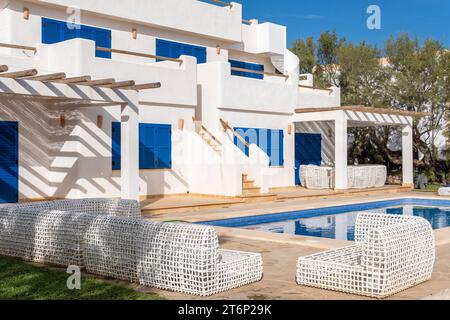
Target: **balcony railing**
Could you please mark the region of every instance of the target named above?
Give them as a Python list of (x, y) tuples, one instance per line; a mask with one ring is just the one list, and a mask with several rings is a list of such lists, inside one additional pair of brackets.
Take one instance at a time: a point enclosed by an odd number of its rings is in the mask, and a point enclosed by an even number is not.
[[(224, 7), (228, 7), (232, 8), (232, 3), (227, 2), (219, 0), (197, 0), (199, 1), (207, 3), (209, 2), (210, 3), (212, 2)], [(251, 20), (246, 19), (242, 19), (242, 22), (245, 24), (251, 25), (253, 22), (253, 20), (249, 19)]]
[(23, 50), (28, 51), (33, 51), (35, 53), (37, 52), (37, 48), (28, 46), (17, 45), (13, 44), (0, 43), (0, 47), (15, 49)]
[[(166, 61), (170, 61), (179, 63), (183, 63), (183, 60), (179, 59), (172, 58), (142, 53), (123, 50), (109, 48), (101, 47), (96, 47), (96, 51), (108, 52), (113, 53), (128, 55), (141, 57), (160, 60)], [(37, 52), (37, 48), (35, 47), (19, 45), (14, 44), (0, 43), (0, 47), (14, 49), (29, 51), (33, 51), (35, 53)]]
[(114, 53), (128, 55), (153, 59), (176, 62), (181, 64), (184, 60), (172, 58), (159, 56), (148, 54), (123, 50), (107, 48), (103, 47), (96, 47), (96, 50), (99, 51)]
[(231, 67), (231, 70), (234, 71), (244, 72), (249, 73), (265, 75), (271, 76), (280, 77), (287, 79), (289, 78), (289, 75), (282, 74), (278, 73), (267, 72), (241, 68), (235, 67)]

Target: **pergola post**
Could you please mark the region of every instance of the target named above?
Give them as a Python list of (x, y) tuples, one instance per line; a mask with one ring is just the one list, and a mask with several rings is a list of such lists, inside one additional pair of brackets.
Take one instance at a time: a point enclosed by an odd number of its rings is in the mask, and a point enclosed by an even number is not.
[(344, 190), (348, 189), (348, 146), (347, 127), (348, 123), (347, 118), (344, 112), (339, 112), (336, 117), (335, 122), (335, 190)]
[(403, 127), (402, 132), (402, 160), (403, 182), (403, 186), (414, 188), (414, 177), (413, 154), (413, 129), (411, 124)]
[(131, 102), (127, 104), (122, 105), (121, 113), (121, 195), (122, 199), (135, 200), (139, 200), (139, 110), (138, 105)]

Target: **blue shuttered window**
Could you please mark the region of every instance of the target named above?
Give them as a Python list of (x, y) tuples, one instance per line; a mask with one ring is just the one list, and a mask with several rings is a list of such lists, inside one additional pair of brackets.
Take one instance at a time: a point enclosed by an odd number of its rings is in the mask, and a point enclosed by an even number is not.
[[(284, 166), (284, 134), (283, 130), (276, 130), (253, 128), (235, 128), (234, 130), (240, 135), (244, 138), (247, 143), (256, 145), (267, 154), (270, 160), (270, 166), (275, 167)], [(235, 136), (234, 141), (235, 145), (244, 153), (249, 157), (249, 148), (236, 137)]]
[(115, 170), (120, 170), (121, 168), (121, 123), (117, 122), (113, 122), (112, 125), (112, 169)]
[[(264, 71), (264, 65), (257, 64), (240, 61), (234, 60), (229, 60), (231, 67), (239, 68), (258, 71)], [(264, 77), (264, 75), (255, 73), (231, 70), (231, 75), (244, 77), (258, 79), (262, 80)]]
[(198, 46), (181, 43), (165, 40), (160, 39), (156, 39), (156, 55), (162, 57), (173, 58), (178, 59), (182, 55), (192, 56), (197, 58), (197, 63), (202, 64), (207, 62), (207, 55), (206, 48)]
[[(111, 48), (111, 30), (104, 29), (83, 25), (71, 24), (71, 29), (66, 22), (46, 18), (42, 18), (42, 43), (47, 44), (52, 44), (72, 39), (79, 38), (95, 41), (96, 45), (100, 47)], [(111, 59), (111, 53), (109, 52), (96, 51), (96, 57)]]
[[(157, 124), (139, 124), (139, 167), (141, 170), (152, 169), (169, 169), (172, 167), (171, 132), (171, 125)], [(112, 166), (113, 170), (120, 170), (121, 166), (120, 162), (121, 152), (120, 130), (121, 124), (113, 121), (112, 126)]]
[(19, 126), (17, 122), (0, 122), (0, 203), (18, 203), (18, 185), (19, 163)]

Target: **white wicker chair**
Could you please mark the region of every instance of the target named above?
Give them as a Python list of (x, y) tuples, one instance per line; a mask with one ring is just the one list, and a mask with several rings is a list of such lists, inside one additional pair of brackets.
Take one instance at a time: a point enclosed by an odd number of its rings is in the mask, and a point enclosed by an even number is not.
[[(15, 207), (21, 210), (30, 211), (27, 209), (64, 211), (93, 214), (98, 215), (96, 214), (119, 216), (128, 217), (138, 219), (142, 219), (140, 206), (138, 201), (131, 200), (109, 199), (98, 198), (96, 199), (78, 199), (37, 202), (26, 203), (10, 206), (11, 207)], [(2, 210), (0, 207), (0, 214)]]
[(332, 170), (332, 167), (309, 166), (301, 166), (301, 173), (305, 182), (305, 186), (309, 189), (331, 189), (331, 183), (330, 174)]
[(438, 195), (441, 196), (450, 196), (450, 188), (448, 187), (442, 187), (444, 188), (440, 188), (438, 191)]
[(220, 250), (217, 234), (213, 228), (205, 226), (182, 224), (167, 224), (144, 222), (140, 237), (140, 250), (138, 266), (138, 275), (141, 285), (149, 286), (201, 296), (207, 296), (239, 287), (261, 280), (263, 271), (262, 258), (260, 254), (226, 250)]
[(257, 281), (262, 278), (262, 258), (260, 254), (223, 250), (219, 250), (218, 238), (213, 228), (205, 226), (182, 224), (151, 222), (134, 220), (118, 217), (111, 217), (98, 216), (85, 235), (85, 250), (84, 254), (86, 270), (91, 273), (133, 282), (138, 282), (142, 285), (191, 294), (203, 296), (211, 295)]
[(86, 270), (90, 273), (136, 283), (138, 282), (137, 271), (137, 258), (138, 238), (143, 221), (139, 220), (121, 217), (105, 216), (97, 216), (86, 232), (84, 239), (84, 260)]
[(384, 298), (431, 279), (435, 258), (435, 248), (433, 232), (431, 226), (425, 219), (418, 217), (369, 213), (362, 213), (357, 217), (356, 228), (356, 244), (352, 246), (299, 258), (297, 265), (297, 284), (377, 298)]
[(375, 173), (375, 187), (382, 187), (386, 184), (387, 178), (387, 167), (385, 166), (376, 166)]
[[(219, 250), (218, 238), (213, 228), (206, 226), (149, 222), (129, 217), (118, 217), (107, 214), (105, 207), (99, 207), (95, 200), (91, 207), (87, 209), (85, 204), (78, 207), (66, 202), (23, 205), (4, 207), (0, 210), (0, 255), (16, 257), (24, 260), (62, 266), (75, 265), (85, 268), (90, 273), (180, 292), (204, 296), (221, 292), (260, 280), (263, 272), (262, 258), (260, 254), (225, 250)], [(46, 209), (57, 206), (69, 211), (56, 211)], [(76, 211), (86, 211), (97, 214), (80, 213)], [(125, 209), (125, 214), (129, 214), (130, 210)]]
[(54, 211), (38, 211), (34, 210), (26, 211), (4, 210), (0, 215), (0, 255), (10, 256), (33, 262), (61, 266), (77, 265), (83, 268), (83, 237), (87, 228), (95, 216), (79, 213), (74, 213)]

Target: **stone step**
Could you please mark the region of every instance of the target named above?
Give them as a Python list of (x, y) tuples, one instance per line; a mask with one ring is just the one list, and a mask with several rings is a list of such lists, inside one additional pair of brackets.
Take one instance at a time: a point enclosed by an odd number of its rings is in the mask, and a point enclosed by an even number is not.
[(261, 188), (257, 187), (254, 187), (250, 188), (243, 188), (243, 195), (249, 195), (260, 194), (261, 190)]
[(255, 187), (254, 185), (254, 181), (252, 181), (248, 180), (248, 181), (243, 182), (243, 189), (249, 188), (253, 188)]
[(244, 195), (240, 197), (243, 200), (247, 203), (265, 202), (268, 201), (275, 201), (277, 197), (276, 194), (247, 194), (249, 195)]

